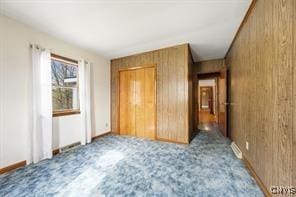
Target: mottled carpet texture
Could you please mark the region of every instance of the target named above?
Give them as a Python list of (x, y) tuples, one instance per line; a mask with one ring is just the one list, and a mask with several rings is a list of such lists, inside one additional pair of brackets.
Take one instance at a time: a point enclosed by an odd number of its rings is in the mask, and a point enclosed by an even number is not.
[(0, 196), (112, 196), (189, 196), (249, 196), (247, 197), (263, 196), (263, 194), (240, 160), (234, 156), (230, 147), (230, 141), (223, 137), (215, 131), (208, 132), (202, 131), (194, 138), (190, 145), (180, 145), (169, 143), (146, 140), (133, 137), (125, 137), (114, 135), (110, 135), (103, 137), (88, 145), (56, 156), (52, 159), (43, 161), (37, 164), (27, 166), (10, 173), (0, 175)]

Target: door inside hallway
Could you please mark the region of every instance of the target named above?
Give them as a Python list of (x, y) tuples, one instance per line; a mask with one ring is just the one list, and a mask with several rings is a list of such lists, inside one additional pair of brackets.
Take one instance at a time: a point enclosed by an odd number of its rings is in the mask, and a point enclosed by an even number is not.
[(198, 87), (199, 95), (199, 102), (198, 100), (199, 106), (198, 110), (199, 112), (199, 122), (200, 124), (217, 122), (217, 92), (216, 81), (218, 81), (214, 78), (210, 78), (212, 79), (205, 79), (199, 80), (199, 89)]

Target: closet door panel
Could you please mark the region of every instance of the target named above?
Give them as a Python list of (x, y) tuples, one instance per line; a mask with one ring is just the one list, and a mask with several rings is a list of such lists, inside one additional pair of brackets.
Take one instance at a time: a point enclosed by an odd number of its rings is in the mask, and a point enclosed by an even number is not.
[(136, 136), (136, 118), (135, 114), (136, 110), (135, 95), (136, 90), (135, 89), (135, 72), (131, 71), (128, 71), (131, 73), (130, 80), (130, 94), (129, 99), (130, 117), (130, 125), (129, 127), (130, 131), (130, 135)]
[(120, 72), (119, 75), (120, 86), (119, 89), (120, 105), (119, 109), (120, 119), (119, 121), (120, 125), (119, 130), (120, 134), (125, 135), (127, 135), (127, 130), (128, 132), (127, 126), (128, 128), (127, 120), (126, 120), (128, 116), (122, 114), (126, 114), (128, 110), (127, 105), (128, 101), (127, 96), (127, 72)]
[(145, 80), (144, 89), (144, 119), (145, 137), (152, 139), (155, 139), (155, 117), (156, 119), (155, 108), (156, 105), (155, 100), (155, 88), (156, 84), (155, 77), (155, 69), (156, 68), (152, 67), (151, 68), (147, 68), (145, 69), (144, 82)]
[(145, 123), (144, 110), (145, 104), (144, 106), (145, 96), (145, 69), (137, 69), (134, 71), (136, 76), (135, 81), (135, 99), (136, 107), (135, 111), (136, 123), (136, 136), (139, 137), (145, 137)]
[(120, 99), (120, 110), (119, 114), (120, 126), (120, 134), (123, 135), (136, 135), (135, 120), (135, 73), (132, 71), (121, 71), (120, 74), (120, 95), (119, 93)]
[(119, 111), (119, 126), (121, 135), (132, 135), (134, 136), (155, 139), (155, 120), (156, 116), (155, 89), (155, 67), (149, 67), (147, 68), (136, 69), (134, 70), (120, 71), (119, 78), (119, 98), (120, 102)]

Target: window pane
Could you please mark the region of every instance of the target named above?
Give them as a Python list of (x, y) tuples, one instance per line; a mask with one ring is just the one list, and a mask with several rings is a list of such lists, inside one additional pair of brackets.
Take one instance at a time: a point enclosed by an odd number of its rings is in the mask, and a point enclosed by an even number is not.
[(78, 94), (79, 96), (78, 89), (76, 88), (57, 88), (53, 87), (52, 95), (53, 101), (53, 111), (66, 110), (77, 110), (79, 109)]
[(56, 60), (52, 59), (51, 63), (52, 75), (52, 85), (55, 86), (77, 87), (77, 81), (78, 67), (73, 65), (64, 63)]

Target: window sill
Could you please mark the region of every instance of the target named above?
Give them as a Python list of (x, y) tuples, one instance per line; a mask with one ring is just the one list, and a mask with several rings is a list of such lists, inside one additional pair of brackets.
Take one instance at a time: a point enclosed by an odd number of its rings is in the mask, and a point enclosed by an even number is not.
[(66, 116), (71, 115), (80, 114), (80, 111), (78, 110), (72, 110), (70, 111), (59, 111), (53, 112), (53, 117)]

